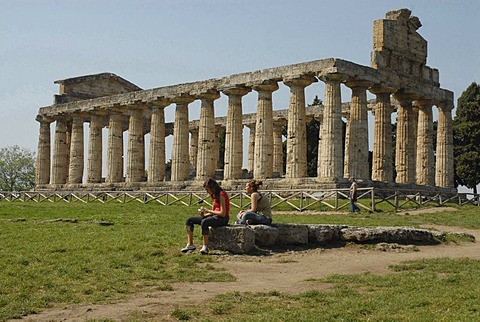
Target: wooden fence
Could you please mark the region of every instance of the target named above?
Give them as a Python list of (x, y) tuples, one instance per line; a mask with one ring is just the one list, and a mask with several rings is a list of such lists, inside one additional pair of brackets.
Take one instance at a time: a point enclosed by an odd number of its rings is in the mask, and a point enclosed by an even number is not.
[[(162, 205), (179, 205), (192, 206), (204, 203), (211, 206), (211, 199), (206, 193), (197, 191), (157, 191), (153, 192), (139, 191), (74, 191), (70, 192), (50, 191), (23, 191), (21, 192), (0, 192), (0, 202), (21, 202), (52, 203), (56, 202), (77, 203), (121, 203), (138, 202), (143, 204), (154, 203)], [(437, 193), (427, 194), (410, 190), (391, 190), (372, 188), (359, 188), (357, 205), (361, 208), (368, 211), (391, 210), (398, 211), (425, 206), (442, 206), (446, 204), (464, 205), (468, 204), (480, 206), (480, 195), (471, 193), (458, 193), (454, 195), (445, 195)], [(330, 190), (263, 190), (262, 192), (270, 198), (272, 209), (278, 210), (313, 211), (334, 211), (349, 210), (350, 204), (348, 196), (349, 189), (332, 189)], [(231, 207), (241, 209), (249, 206), (250, 200), (249, 196), (243, 191), (228, 191), (231, 201)]]

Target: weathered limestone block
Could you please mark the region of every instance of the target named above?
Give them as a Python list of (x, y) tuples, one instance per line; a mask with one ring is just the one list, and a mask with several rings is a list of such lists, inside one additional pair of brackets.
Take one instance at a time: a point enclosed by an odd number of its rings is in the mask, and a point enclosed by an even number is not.
[(381, 242), (405, 244), (436, 244), (438, 242), (434, 234), (430, 231), (422, 229), (405, 228), (397, 227), (348, 227), (340, 230), (345, 241), (360, 243), (376, 243)]
[(274, 246), (278, 238), (279, 232), (280, 231), (276, 228), (271, 226), (265, 225), (255, 225), (251, 226), (248, 227), (254, 231), (255, 235), (255, 244), (261, 246)]
[(341, 229), (346, 228), (348, 226), (330, 225), (319, 225), (313, 224), (311, 225), (307, 225), (308, 229), (308, 243), (315, 243), (336, 242), (342, 240), (341, 233)]
[(245, 226), (223, 226), (221, 227), (211, 227), (209, 231), (209, 247), (213, 249), (223, 250), (238, 254), (247, 253), (253, 249), (255, 242), (255, 234), (253, 230)]
[(272, 227), (277, 228), (279, 232), (275, 245), (304, 245), (308, 244), (308, 229), (307, 225), (295, 224), (272, 224)]

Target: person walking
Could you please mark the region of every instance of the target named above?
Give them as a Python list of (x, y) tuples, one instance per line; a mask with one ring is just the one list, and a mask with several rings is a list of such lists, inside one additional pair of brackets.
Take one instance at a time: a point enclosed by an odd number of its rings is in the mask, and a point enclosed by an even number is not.
[(350, 200), (351, 212), (359, 212), (360, 210), (358, 206), (356, 205), (357, 199), (357, 194), (358, 194), (357, 190), (358, 186), (356, 181), (353, 177), (349, 180), (351, 181), (350, 192)]

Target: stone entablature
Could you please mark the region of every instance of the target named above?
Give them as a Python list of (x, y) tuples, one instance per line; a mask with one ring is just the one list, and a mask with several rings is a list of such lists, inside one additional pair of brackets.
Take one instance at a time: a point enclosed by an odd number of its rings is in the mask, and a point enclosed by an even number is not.
[[(426, 42), (416, 31), (422, 24), (407, 8), (387, 13), (386, 18), (375, 22), (372, 67), (359, 65), (342, 59), (331, 58), (237, 74), (219, 78), (144, 90), (116, 75), (107, 73), (73, 78), (60, 81), (60, 94), (53, 105), (40, 108), (36, 119), (40, 124), (37, 165), (37, 188), (58, 189), (99, 185), (116, 188), (136, 188), (146, 182), (149, 187), (161, 186), (166, 179), (175, 182), (191, 181), (202, 182), (206, 177), (215, 176), (215, 166), (219, 158), (219, 130), (225, 128), (225, 146), (223, 180), (229, 181), (243, 179), (243, 126), (250, 128), (248, 171), (258, 179), (282, 178), (293, 183), (300, 183), (307, 175), (306, 144), (306, 124), (313, 117), (321, 123), (318, 145), (317, 181), (324, 184), (342, 182), (350, 176), (363, 180), (453, 188), (453, 159), (452, 124), (453, 92), (440, 88), (438, 71), (426, 66)], [(305, 101), (305, 88), (318, 81), (325, 83), (324, 106), (308, 108)], [(290, 89), (288, 108), (283, 111), (273, 111), (272, 93), (278, 89), (280, 82)], [(368, 169), (368, 110), (374, 115), (373, 169)], [(242, 97), (253, 91), (258, 95), (256, 114), (243, 116)], [(171, 177), (165, 174), (165, 136), (172, 134), (173, 138)], [(221, 119), (215, 117), (215, 102), (222, 94), (228, 97), (227, 116)], [(435, 154), (432, 137), (432, 106), (438, 107), (439, 121)], [(395, 157), (392, 153), (391, 115), (395, 108), (398, 114)], [(200, 120), (190, 121), (188, 105), (196, 100), (201, 101)], [(172, 125), (165, 123), (164, 109), (174, 104), (176, 118)], [(350, 103), (341, 103), (341, 91), (345, 86), (352, 91)], [(287, 124), (286, 155), (283, 155), (281, 126)], [(348, 119), (343, 147), (342, 116)], [(88, 142), (84, 142), (84, 121), (89, 123)], [(51, 142), (50, 125), (55, 122), (53, 148)], [(374, 102), (367, 101), (367, 91), (377, 96)], [(150, 146), (145, 148), (145, 136), (150, 132)], [(103, 140), (107, 141), (107, 152), (102, 154)], [(102, 130), (108, 127), (108, 136), (102, 139)], [(128, 131), (128, 140), (123, 139), (124, 131)], [(83, 154), (88, 143), (88, 156)], [(285, 172), (282, 159), (286, 159)]]
[(346, 61), (341, 59), (330, 58), (314, 61), (290, 65), (233, 75), (217, 79), (187, 83), (108, 96), (43, 107), (39, 109), (39, 115), (48, 118), (54, 118), (65, 114), (80, 113), (87, 113), (112, 110), (117, 108), (140, 104), (155, 104), (160, 100), (173, 100), (182, 95), (188, 94), (198, 99), (201, 94), (212, 90), (221, 91), (238, 86), (251, 87), (266, 81), (280, 81), (291, 78), (298, 78), (304, 76), (312, 76), (319, 77), (338, 74), (343, 76), (346, 80), (362, 80), (371, 82), (373, 87), (385, 87), (394, 89), (393, 92), (400, 91), (406, 92), (415, 99), (426, 98), (436, 101), (453, 101), (453, 93), (440, 87), (429, 79), (425, 78), (398, 74), (392, 71), (384, 71)]

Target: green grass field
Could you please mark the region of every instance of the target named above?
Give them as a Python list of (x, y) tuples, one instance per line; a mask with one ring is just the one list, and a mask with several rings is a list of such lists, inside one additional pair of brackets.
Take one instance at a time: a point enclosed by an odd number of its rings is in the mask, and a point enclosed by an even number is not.
[[(135, 292), (147, 289), (172, 290), (172, 282), (230, 281), (235, 278), (228, 274), (217, 274), (203, 268), (216, 260), (212, 256), (184, 256), (178, 251), (185, 244), (184, 219), (195, 213), (196, 207), (132, 203), (85, 204), (0, 202), (0, 321), (16, 318), (62, 304), (115, 302)], [(311, 291), (293, 296), (279, 293), (274, 290), (268, 293), (236, 293), (224, 295), (213, 305), (200, 310), (176, 310), (171, 314), (178, 319), (245, 321), (297, 320), (302, 321), (335, 320), (353, 321), (358, 320), (467, 321), (480, 320), (480, 261), (439, 259), (409, 263), (393, 268), (392, 274), (384, 276), (361, 275), (355, 276), (331, 276), (317, 283), (332, 283), (332, 291), (326, 292)], [(362, 226), (414, 226), (434, 224), (480, 229), (480, 212), (478, 207), (464, 206), (459, 211), (430, 214), (400, 215), (390, 212), (350, 214), (316, 215), (293, 212), (274, 216), (275, 222), (339, 224)], [(111, 226), (103, 226), (99, 222), (112, 222)], [(196, 229), (196, 240), (201, 238)]]

